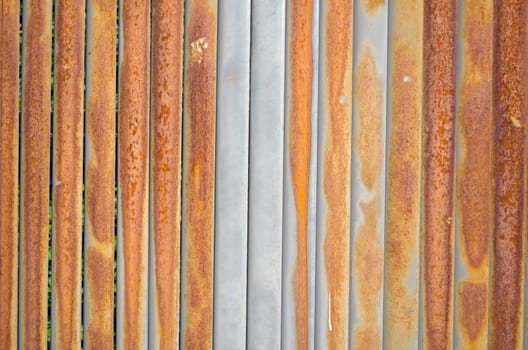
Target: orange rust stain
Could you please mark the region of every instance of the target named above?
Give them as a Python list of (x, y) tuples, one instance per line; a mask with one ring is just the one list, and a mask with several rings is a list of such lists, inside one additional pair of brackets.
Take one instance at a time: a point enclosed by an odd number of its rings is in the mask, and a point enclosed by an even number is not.
[(113, 251), (109, 254), (100, 251), (95, 247), (89, 247), (86, 253), (86, 273), (87, 283), (89, 284), (90, 314), (89, 322), (84, 326), (87, 327), (86, 336), (87, 342), (85, 346), (89, 349), (111, 349), (113, 346), (113, 336), (114, 332), (113, 327), (114, 321), (112, 309), (114, 305), (113, 286), (114, 277), (113, 274), (114, 262), (113, 257)]
[(188, 23), (188, 49), (193, 50), (192, 43), (202, 50), (199, 57), (190, 54), (186, 65), (185, 138), (185, 148), (184, 163), (187, 168), (184, 181), (185, 192), (184, 231), (187, 238), (186, 245), (186, 281), (184, 293), (185, 313), (183, 317), (186, 322), (183, 330), (183, 348), (188, 349), (208, 349), (212, 348), (213, 278), (214, 206), (215, 136), (216, 92), (216, 0), (210, 9), (204, 1), (191, 1)]
[(291, 101), (289, 115), (289, 158), (295, 200), (297, 227), (297, 250), (296, 265), (293, 279), (295, 307), (296, 337), (298, 349), (308, 349), (308, 276), (307, 253), (308, 197), (309, 185), (310, 163), (312, 88), (313, 65), (312, 58), (312, 14), (313, 4), (311, 0), (296, 0), (291, 3), (290, 46), (289, 58), (290, 78), (290, 89)]
[(181, 122), (183, 43), (183, 0), (175, 1), (160, 0), (153, 2), (152, 37), (152, 127), (153, 134), (152, 145), (152, 209), (155, 261), (156, 299), (155, 313), (157, 318), (157, 335), (160, 349), (179, 349), (179, 338), (180, 250), (180, 214), (181, 146), (182, 126)]
[(371, 15), (375, 13), (384, 6), (384, 0), (361, 0), (362, 9), (368, 14)]
[(56, 39), (55, 62), (56, 81), (54, 95), (55, 100), (54, 139), (53, 235), (53, 298), (54, 304), (53, 319), (54, 346), (59, 349), (80, 348), (81, 316), (81, 268), (82, 238), (81, 234), (83, 133), (84, 36), (84, 1), (63, 0), (56, 3)]
[(0, 23), (0, 326), (0, 349), (17, 349), (17, 344), (18, 262), (18, 147), (18, 135), (19, 131), (18, 120), (19, 107), (18, 102), (19, 67), (19, 22), (20, 6), (19, 1), (5, 0), (1, 4)]
[(458, 294), (460, 310), (458, 314), (458, 319), (462, 333), (467, 337), (470, 342), (473, 342), (483, 335), (481, 334), (487, 331), (487, 316), (488, 290), (487, 283), (464, 281), (458, 285)]
[(148, 201), (149, 125), (149, 114), (150, 26), (150, 1), (142, 2), (127, 2), (122, 10), (123, 46), (123, 55), (120, 68), (120, 105), (119, 128), (119, 173), (120, 199), (124, 264), (124, 333), (120, 334), (125, 348), (139, 348), (145, 341), (143, 335), (147, 325), (143, 323), (143, 317), (147, 310), (147, 306), (144, 300), (147, 282), (145, 273), (149, 264), (145, 259), (147, 254), (148, 216)]
[(433, 349), (443, 349), (450, 348), (452, 343), (452, 311), (453, 267), (454, 245), (453, 241), (455, 132), (455, 77), (456, 0), (433, 0), (426, 2), (424, 20), (425, 28), (424, 41), (425, 87), (424, 104), (425, 108), (424, 163), (423, 215), (424, 243), (423, 257), (424, 305), (424, 336), (426, 348)]
[(352, 96), (352, 37), (353, 19), (352, 0), (326, 1), (325, 42), (325, 66), (326, 76), (325, 83), (329, 112), (326, 133), (326, 143), (324, 147), (324, 167), (323, 182), (327, 213), (325, 228), (324, 254), (329, 302), (328, 316), (333, 329), (327, 329), (327, 338), (328, 348), (333, 349), (346, 348), (348, 340), (348, 328), (350, 236), (350, 204), (351, 148), (352, 110), (351, 106)]
[(22, 105), (22, 137), (21, 206), (21, 292), (20, 299), (21, 309), (20, 320), (21, 336), (20, 347), (25, 348), (45, 348), (47, 340), (47, 293), (48, 271), (48, 224), (50, 144), (50, 109), (51, 43), (52, 0), (27, 0), (26, 5), (24, 36)]
[(527, 28), (528, 2), (520, 0), (508, 0), (495, 3), (495, 31), (496, 37), (494, 41), (494, 112), (493, 119), (494, 129), (493, 166), (494, 170), (493, 247), (491, 289), (491, 347), (495, 349), (510, 349), (522, 347), (522, 336), (523, 272), (524, 256), (523, 252), (524, 238), (523, 234), (525, 205), (524, 201), (526, 176), (525, 171), (526, 152), (525, 147), (526, 133), (525, 129), (527, 108), (526, 104), (528, 73), (526, 64), (528, 60), (527, 41)]

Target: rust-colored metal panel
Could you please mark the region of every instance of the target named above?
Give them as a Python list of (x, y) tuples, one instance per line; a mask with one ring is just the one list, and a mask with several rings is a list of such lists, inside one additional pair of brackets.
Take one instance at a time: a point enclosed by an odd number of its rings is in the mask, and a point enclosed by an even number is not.
[(321, 39), (320, 84), (321, 88), (319, 103), (320, 120), (319, 125), (319, 154), (318, 203), (318, 242), (317, 293), (316, 348), (346, 349), (348, 344), (349, 314), (350, 241), (350, 209), (352, 126), (352, 60), (353, 38), (353, 16), (354, 0), (333, 1), (321, 2)]
[(389, 15), (389, 77), (387, 133), (388, 152), (387, 157), (386, 221), (384, 326), (384, 346), (388, 349), (418, 349), (420, 245), (420, 198), (422, 137), (423, 55), (423, 1), (417, 0), (410, 1), (396, 0), (391, 3)]
[(487, 349), (488, 337), (488, 262), (489, 240), (491, 229), (491, 173), (492, 73), (493, 3), (487, 0), (467, 0), (462, 3), (460, 17), (461, 35), (459, 39), (459, 69), (460, 75), (458, 89), (456, 183), (456, 223), (455, 286), (455, 308), (454, 347), (465, 349)]
[(53, 140), (53, 185), (52, 284), (52, 331), (51, 346), (55, 349), (68, 349), (81, 348), (81, 276), (82, 230), (83, 134), (84, 58), (84, 23), (85, 2), (77, 0), (60, 0), (55, 3), (55, 66)]
[(523, 345), (522, 323), (523, 319), (524, 234), (525, 216), (524, 204), (526, 185), (526, 138), (528, 70), (527, 31), (528, 2), (520, 0), (495, 1), (495, 26), (493, 76), (494, 80), (493, 127), (493, 173), (494, 181), (493, 219), (490, 310), (490, 325), (491, 347), (495, 349), (521, 349)]
[(423, 341), (426, 349), (452, 349), (453, 290), (454, 228), (454, 176), (455, 154), (455, 74), (457, 19), (458, 0), (433, 0), (425, 3), (424, 14), (424, 102), (423, 155), (423, 252), (422, 263), (423, 293)]
[(217, 14), (217, 0), (192, 0), (187, 3), (186, 13), (184, 124), (183, 181), (183, 239), (182, 276), (182, 339), (184, 349), (212, 349), (213, 303), (214, 200), (215, 164), (216, 68)]
[(47, 344), (48, 233), (49, 216), (50, 122), (51, 78), (51, 44), (52, 0), (26, 0), (23, 4), (23, 63), (22, 112), (21, 193), (21, 250), (19, 316), (19, 347), (24, 348), (45, 348)]
[(120, 44), (119, 89), (118, 164), (118, 244), (117, 345), (118, 349), (146, 349), (148, 345), (148, 211), (149, 154), (150, 38), (150, 1), (142, 1), (134, 2), (122, 0), (120, 4)]
[(84, 347), (88, 349), (104, 349), (113, 348), (114, 326), (114, 271), (115, 169), (116, 145), (115, 141), (116, 119), (116, 26), (117, 9), (116, 3), (104, 0), (87, 0), (86, 59), (86, 108), (85, 173), (85, 243), (84, 257), (85, 261), (84, 302)]
[(2, 0), (0, 11), (0, 349), (16, 349), (17, 345), (18, 265), (18, 173), (19, 98), (19, 30), (20, 2), (13, 0)]
[(149, 343), (151, 348), (172, 349), (179, 349), (179, 318), (180, 268), (181, 160), (182, 118), (182, 76), (183, 54), (183, 1), (154, 0), (152, 18), (152, 49), (151, 128), (152, 132), (151, 147), (151, 182), (150, 191), (151, 213), (151, 258), (153, 269), (150, 278), (150, 323)]

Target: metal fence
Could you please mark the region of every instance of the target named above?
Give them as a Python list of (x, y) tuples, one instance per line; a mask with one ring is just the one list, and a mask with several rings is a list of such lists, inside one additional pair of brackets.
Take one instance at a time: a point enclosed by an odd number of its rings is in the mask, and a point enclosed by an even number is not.
[(0, 349), (141, 349), (452, 349), (519, 349), (528, 347), (525, 268), (527, 201), (528, 1), (522, 0), (147, 0), (0, 0)]

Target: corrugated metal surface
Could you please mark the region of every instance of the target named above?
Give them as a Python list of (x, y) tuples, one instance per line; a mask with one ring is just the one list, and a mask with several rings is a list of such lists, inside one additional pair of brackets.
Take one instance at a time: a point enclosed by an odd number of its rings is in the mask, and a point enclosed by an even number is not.
[(518, 349), (527, 348), (526, 277), (527, 192), (528, 4), (525, 0), (357, 0), (189, 1), (0, 0), (0, 348), (181, 349)]

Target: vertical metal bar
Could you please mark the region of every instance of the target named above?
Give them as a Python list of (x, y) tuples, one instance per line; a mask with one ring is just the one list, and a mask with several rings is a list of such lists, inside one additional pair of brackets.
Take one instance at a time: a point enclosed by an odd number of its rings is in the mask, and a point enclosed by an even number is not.
[(389, 85), (387, 109), (388, 113), (387, 127), (386, 228), (383, 339), (384, 349), (418, 349), (420, 245), (420, 200), (422, 135), (423, 57), (423, 1), (415, 0), (411, 1), (395, 0), (389, 6), (390, 34), (388, 72)]
[(150, 39), (150, 1), (133, 2), (120, 0), (120, 39), (119, 96), (120, 102), (119, 127), (118, 198), (118, 264), (117, 343), (118, 349), (146, 349), (148, 344), (148, 200), (149, 147)]
[(350, 347), (357, 349), (378, 349), (382, 348), (383, 320), (383, 285), (385, 214), (385, 162), (387, 53), (388, 5), (382, 1), (359, 1), (355, 3), (354, 42), (354, 86), (352, 168), (352, 232), (350, 308)]
[(218, 15), (218, 77), (216, 150), (215, 233), (214, 301), (214, 349), (238, 349), (242, 350), (246, 348), (246, 307), (247, 265), (248, 199), (248, 158), (249, 112), (250, 24), (251, 1), (228, 0), (219, 2)]
[(286, 33), (287, 37), (286, 92), (285, 153), (284, 157), (285, 169), (284, 189), (283, 256), (282, 299), (282, 347), (289, 348), (306, 349), (308, 344), (309, 299), (308, 292), (308, 219), (309, 193), (310, 169), (312, 128), (311, 127), (312, 102), (313, 64), (312, 40), (313, 2), (309, 0), (293, 0), (287, 7), (287, 24)]
[(21, 348), (45, 348), (47, 344), (47, 307), (49, 196), (50, 144), (51, 50), (52, 0), (25, 0), (23, 4), (23, 72), (22, 103), (21, 202), (21, 246), (20, 263), (19, 336)]
[(456, 204), (455, 237), (456, 241), (455, 260), (455, 309), (454, 348), (475, 349), (487, 349), (488, 339), (488, 297), (489, 287), (488, 260), (489, 240), (491, 232), (491, 142), (492, 110), (493, 6), (492, 2), (487, 0), (464, 0), (461, 5), (460, 23), (461, 27), (458, 56), (459, 69), (457, 109), (456, 170)]
[(18, 182), (19, 112), (19, 30), (20, 2), (12, 0), (1, 0), (0, 15), (0, 326), (0, 349), (17, 349), (17, 343), (18, 263)]
[(55, 52), (54, 116), (53, 123), (54, 136), (53, 149), (53, 197), (52, 272), (52, 329), (51, 346), (55, 349), (72, 349), (81, 347), (81, 275), (82, 229), (83, 135), (84, 54), (84, 28), (85, 2), (76, 0), (60, 0), (55, 2)]
[(528, 74), (527, 30), (528, 2), (519, 0), (495, 1), (495, 31), (493, 71), (494, 75), (493, 133), (494, 137), (493, 152), (494, 199), (493, 208), (493, 248), (492, 252), (490, 309), (491, 315), (490, 325), (491, 347), (495, 349), (521, 349), (523, 341), (522, 324), (523, 316), (524, 222), (525, 189), (526, 136), (527, 88)]
[(217, 0), (192, 0), (186, 3), (186, 12), (184, 109), (183, 198), (182, 276), (182, 330), (183, 348), (188, 349), (212, 349), (213, 313), (214, 214), (215, 152), (216, 96)]
[(251, 68), (250, 125), (249, 198), (248, 275), (247, 348), (252, 349), (280, 349), (281, 329), (281, 305), (282, 215), (284, 116), (285, 12), (285, 0), (270, 0), (265, 2), (261, 1), (252, 1), (251, 18)]
[(424, 146), (423, 231), (424, 236), (422, 265), (423, 281), (423, 338), (426, 349), (452, 349), (453, 279), (454, 239), (454, 176), (455, 154), (455, 81), (457, 4), (458, 0), (433, 0), (425, 4), (424, 26), (424, 66), (425, 75), (424, 92)]
[(115, 1), (97, 0), (87, 0), (86, 61), (86, 124), (85, 157), (85, 210), (84, 257), (85, 261), (84, 302), (84, 348), (89, 349), (104, 349), (113, 348), (114, 326), (114, 273), (115, 167), (116, 145), (115, 141), (116, 121), (116, 27), (117, 8)]
[(151, 269), (149, 291), (150, 305), (149, 330), (149, 348), (178, 349), (179, 343), (180, 256), (181, 177), (182, 108), (183, 27), (183, 1), (154, 0), (152, 11), (152, 46), (151, 129), (152, 133), (151, 144), (150, 213), (151, 211), (150, 259)]
[(315, 340), (315, 348), (348, 349), (350, 250), (350, 205), (352, 126), (352, 66), (353, 44), (353, 0), (344, 0), (336, 1), (326, 0), (321, 2), (320, 13), (321, 32), (320, 37), (320, 66), (319, 75), (320, 89), (318, 105), (319, 115), (318, 150), (319, 148), (317, 216), (317, 264)]

